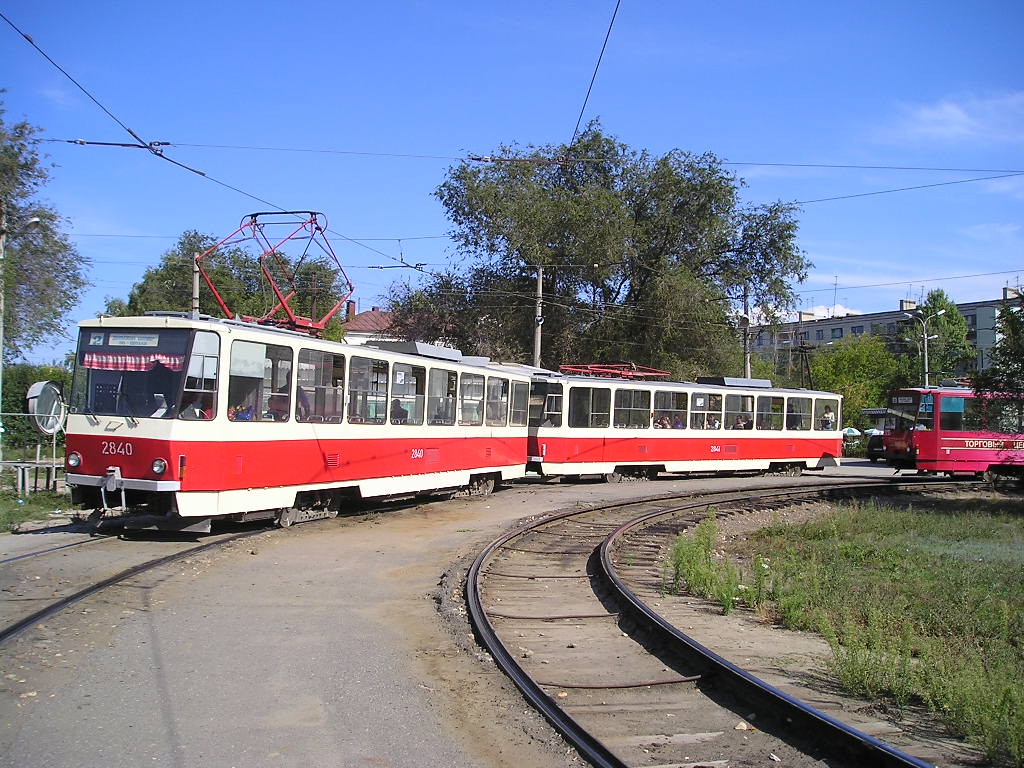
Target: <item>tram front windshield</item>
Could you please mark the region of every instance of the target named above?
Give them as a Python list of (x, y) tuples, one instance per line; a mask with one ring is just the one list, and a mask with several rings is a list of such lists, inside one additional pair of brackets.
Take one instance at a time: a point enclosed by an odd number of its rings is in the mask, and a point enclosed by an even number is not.
[[(179, 329), (83, 329), (80, 334), (70, 406), (73, 413), (144, 418), (210, 418), (216, 381), (217, 338), (215, 334)], [(190, 398), (187, 409), (180, 406), (184, 395)]]
[(932, 394), (925, 394), (917, 392), (896, 392), (891, 395), (885, 426), (888, 431), (897, 432), (931, 429), (934, 421), (933, 406), (934, 399)]

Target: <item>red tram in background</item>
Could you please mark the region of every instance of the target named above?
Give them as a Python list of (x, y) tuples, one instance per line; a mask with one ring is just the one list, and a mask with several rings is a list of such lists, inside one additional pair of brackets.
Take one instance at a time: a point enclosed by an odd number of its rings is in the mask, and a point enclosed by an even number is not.
[(979, 476), (1004, 475), (1024, 479), (1024, 405), (1017, 401), (996, 396), (978, 397), (972, 389), (963, 387), (902, 388), (891, 393), (883, 439), (886, 462), (898, 469), (916, 469), (921, 472), (947, 474), (969, 473)]

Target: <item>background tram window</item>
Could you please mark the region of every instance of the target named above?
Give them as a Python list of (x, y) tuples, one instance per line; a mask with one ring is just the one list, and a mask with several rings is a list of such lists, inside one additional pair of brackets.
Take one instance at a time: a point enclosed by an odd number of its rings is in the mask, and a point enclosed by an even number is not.
[(510, 418), (510, 424), (513, 426), (526, 426), (528, 419), (529, 387), (526, 382), (512, 382), (512, 396)]
[(691, 396), (691, 429), (719, 429), (722, 425), (722, 412), (723, 398), (721, 394), (694, 392)]
[(840, 422), (839, 403), (838, 399), (832, 398), (816, 398), (814, 405), (814, 423), (817, 428), (821, 430), (838, 430)]
[(191, 353), (188, 361), (179, 416), (183, 419), (212, 419), (216, 412), (216, 399), (219, 356), (219, 336), (213, 332), (197, 331), (194, 337)]
[(479, 374), (463, 373), (460, 380), (459, 399), (459, 424), (466, 426), (478, 426), (483, 424), (484, 376)]
[(666, 428), (685, 429), (688, 424), (688, 403), (689, 397), (687, 392), (663, 391), (654, 391), (654, 428)]
[(432, 425), (455, 425), (455, 406), (457, 394), (457, 373), (453, 371), (435, 368), (429, 371), (427, 397), (428, 423)]
[(229, 371), (228, 418), (233, 421), (275, 421), (286, 420), (290, 411), (290, 395), (292, 360), (292, 350), (288, 347), (244, 341), (233, 341)]
[(754, 395), (726, 394), (725, 399), (725, 414), (724, 425), (726, 429), (753, 429)]
[(560, 427), (562, 423), (563, 395), (563, 384), (543, 381), (535, 381), (530, 384), (529, 407), (529, 427)]
[(296, 420), (302, 422), (340, 422), (344, 411), (345, 356), (319, 350), (301, 349), (298, 356)]
[(1019, 435), (1024, 434), (1024, 405), (1011, 399), (1005, 398), (990, 398), (985, 404), (986, 427), (988, 431), (1004, 434)]
[(424, 367), (410, 365), (402, 363), (394, 363), (392, 373), (392, 381), (390, 419), (392, 424), (422, 425), (424, 416), (426, 376), (426, 371)]
[(610, 426), (610, 418), (611, 392), (610, 388), (578, 387), (570, 387), (568, 424), (572, 428), (604, 428)]
[(508, 379), (496, 377), (488, 377), (486, 387), (486, 426), (507, 426), (508, 417), (510, 384)]
[(811, 420), (812, 402), (811, 398), (805, 397), (789, 397), (786, 402), (786, 428), (790, 430), (807, 430), (811, 429)]
[(387, 391), (389, 362), (385, 360), (353, 356), (350, 363), (349, 374), (349, 395), (348, 422), (356, 424), (384, 424), (388, 411)]
[(757, 396), (756, 428), (760, 430), (781, 430), (783, 426), (784, 397), (778, 396)]
[(615, 428), (641, 429), (651, 427), (651, 399), (649, 390), (618, 389), (615, 393), (614, 424)]

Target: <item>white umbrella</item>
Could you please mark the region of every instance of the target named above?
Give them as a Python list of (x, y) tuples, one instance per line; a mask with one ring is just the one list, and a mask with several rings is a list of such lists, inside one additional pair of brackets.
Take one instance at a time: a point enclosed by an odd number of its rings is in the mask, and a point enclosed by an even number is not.
[(855, 428), (851, 427), (846, 427), (842, 432), (844, 436), (854, 437), (863, 434)]
[(876, 429), (872, 428), (872, 429), (865, 430), (865, 434), (870, 436), (883, 434), (883, 430)]

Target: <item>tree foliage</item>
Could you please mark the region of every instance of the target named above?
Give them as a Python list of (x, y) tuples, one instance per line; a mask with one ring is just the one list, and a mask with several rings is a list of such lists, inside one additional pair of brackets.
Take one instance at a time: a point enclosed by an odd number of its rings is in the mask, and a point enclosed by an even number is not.
[[(974, 349), (967, 339), (968, 328), (954, 301), (941, 289), (934, 289), (927, 294), (925, 301), (914, 314), (921, 318), (932, 318), (927, 321), (927, 336), (937, 335), (937, 339), (928, 338), (929, 374), (930, 380), (961, 375), (975, 355)], [(916, 356), (916, 379), (923, 384), (923, 343), (924, 328), (919, 320), (907, 320), (906, 333), (913, 344), (907, 348)]]
[[(161, 256), (159, 264), (146, 270), (141, 281), (132, 287), (126, 300), (108, 296), (106, 302), (106, 313), (121, 316), (142, 314), (149, 311), (188, 311), (191, 306), (193, 263), (195, 256), (205, 252), (218, 241), (213, 237), (190, 230), (182, 234), (175, 245)], [(237, 246), (217, 248), (203, 259), (203, 266), (224, 302), (235, 315), (262, 316), (276, 304), (277, 300), (261, 270), (258, 254)], [(306, 317), (322, 315), (340, 300), (342, 290), (336, 283), (336, 270), (323, 259), (291, 260), (282, 253), (279, 259), (268, 259), (268, 266), (279, 286), (294, 285), (297, 290), (295, 298), (289, 302), (295, 312)], [(200, 312), (216, 316), (224, 315), (206, 283), (201, 280), (199, 294)]]
[(0, 106), (0, 227), (4, 232), (3, 274), (4, 320), (3, 356), (5, 360), (21, 358), (30, 350), (66, 333), (69, 317), (87, 284), (86, 271), (90, 263), (79, 255), (62, 230), (67, 222), (52, 208), (35, 197), (51, 177), (49, 169), (38, 151), (38, 128), (26, 122), (9, 123), (4, 120), (5, 111)]
[(999, 394), (1007, 396), (1020, 403), (1024, 403), (1024, 300), (1018, 298), (1011, 301), (1004, 301), (1001, 307), (996, 320), (997, 339), (990, 351), (990, 362), (988, 367), (975, 377), (975, 390), (983, 394)]
[[(13, 414), (26, 413), (26, 393), (32, 384), (39, 381), (52, 381), (62, 386), (66, 395), (69, 391), (71, 383), (71, 372), (69, 367), (54, 364), (38, 365), (20, 363), (7, 366), (4, 370), (3, 413)], [(51, 439), (38, 433), (31, 425), (28, 417), (6, 416), (3, 420), (3, 448), (33, 446), (38, 444), (49, 445)], [(58, 441), (63, 441), (62, 432), (58, 437)]]
[(844, 396), (843, 420), (845, 425), (864, 429), (872, 426), (871, 419), (860, 412), (864, 408), (882, 407), (886, 404), (888, 391), (904, 384), (905, 371), (894, 354), (890, 352), (882, 338), (865, 334), (851, 337), (827, 347), (819, 348), (811, 359), (810, 366), (815, 388), (838, 393)]
[(803, 280), (809, 265), (795, 245), (797, 227), (792, 206), (742, 207), (739, 198), (740, 181), (713, 154), (695, 155), (676, 150), (658, 158), (621, 144), (593, 122), (570, 150), (564, 146), (533, 148), (501, 147), (491, 162), (453, 166), (436, 192), (455, 228), (452, 233), (466, 266), (393, 288), (389, 304), (398, 332), (419, 340), (441, 339), (476, 353), (528, 359), (535, 327), (534, 308), (538, 268), (543, 268), (543, 364), (626, 360), (671, 370), (681, 376), (736, 371), (739, 365), (735, 301), (745, 295), (770, 316), (794, 304), (790, 280)]

